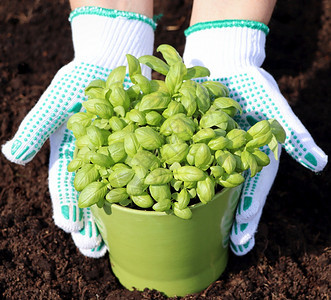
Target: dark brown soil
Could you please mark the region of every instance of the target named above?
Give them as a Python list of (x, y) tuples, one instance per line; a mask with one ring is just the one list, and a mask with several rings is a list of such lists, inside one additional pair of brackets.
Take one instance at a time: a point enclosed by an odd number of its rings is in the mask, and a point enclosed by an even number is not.
[[(256, 238), (256, 245), (252, 252), (242, 258), (231, 255), (226, 272), (213, 284), (200, 294), (184, 297), (191, 299), (329, 299), (331, 272), (329, 261), (331, 256), (330, 233), (330, 166), (322, 174), (316, 175), (301, 166), (284, 153), (281, 160), (278, 176), (267, 201)], [(112, 273), (107, 257), (96, 260), (83, 257), (74, 246), (70, 235), (65, 233), (54, 225), (47, 183), (49, 144), (47, 143), (31, 163), (24, 167), (10, 163), (0, 154), (0, 298), (9, 299), (166, 299), (157, 291), (131, 292), (122, 287)], [(69, 6), (66, 0), (2, 0), (0, 6), (0, 144), (12, 137), (21, 121), (48, 85), (58, 69), (73, 58), (70, 27), (68, 22)], [(264, 66), (277, 80), (282, 92), (300, 118), (326, 153), (331, 153), (330, 132), (330, 111), (331, 7), (329, 0), (308, 0), (304, 1), (279, 1), (270, 26), (271, 30), (267, 42), (267, 59)], [(184, 43), (183, 30), (187, 27), (192, 3), (188, 0), (156, 1), (155, 14), (163, 13), (163, 18), (159, 21), (155, 46), (167, 42), (183, 52)]]

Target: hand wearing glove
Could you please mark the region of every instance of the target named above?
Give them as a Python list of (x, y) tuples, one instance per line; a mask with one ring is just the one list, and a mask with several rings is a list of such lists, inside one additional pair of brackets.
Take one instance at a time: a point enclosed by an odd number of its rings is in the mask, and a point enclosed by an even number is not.
[[(243, 113), (236, 119), (240, 127), (246, 130), (257, 121), (274, 118), (282, 125), (286, 132), (287, 137), (283, 147), (285, 151), (301, 164), (315, 172), (321, 171), (327, 163), (327, 156), (315, 143), (312, 137), (291, 109), (286, 100), (280, 93), (277, 83), (271, 75), (260, 67), (265, 59), (265, 43), (269, 28), (264, 24), (256, 21), (234, 20), (221, 20), (219, 21), (201, 22), (193, 25), (186, 30), (187, 39), (183, 58), (185, 63), (189, 67), (196, 65), (207, 67), (210, 71), (212, 79), (220, 82), (227, 86), (230, 92), (229, 96), (237, 101), (243, 109)], [(264, 204), (277, 172), (279, 163), (273, 156), (272, 152), (267, 148), (266, 152), (270, 158), (270, 164), (253, 177), (247, 176), (243, 188), (242, 194), (238, 205), (235, 219), (230, 236), (230, 243), (232, 251), (238, 255), (244, 255), (254, 247), (254, 237), (261, 215)]]
[[(126, 64), (126, 54), (131, 54), (137, 57), (148, 54), (152, 54), (153, 50), (155, 23), (150, 19), (137, 13), (107, 9), (99, 7), (81, 7), (74, 10), (70, 16), (75, 57), (73, 61), (59, 70), (50, 84), (37, 103), (24, 119), (13, 139), (5, 144), (1, 150), (10, 161), (24, 165), (32, 159), (49, 137), (51, 150), (49, 165), (49, 188), (53, 206), (53, 216), (55, 224), (67, 232), (71, 233), (75, 244), (84, 255), (91, 257), (100, 257), (104, 255), (107, 249), (94, 222), (89, 208), (82, 209), (78, 208), (78, 195), (73, 186), (74, 174), (67, 171), (67, 166), (73, 157), (75, 146), (75, 140), (72, 134), (66, 127), (67, 120), (74, 113), (80, 111), (84, 100), (84, 89), (94, 78), (106, 79), (113, 68)], [(143, 75), (151, 77), (150, 68), (142, 68)], [(126, 84), (131, 84), (126, 79)]]

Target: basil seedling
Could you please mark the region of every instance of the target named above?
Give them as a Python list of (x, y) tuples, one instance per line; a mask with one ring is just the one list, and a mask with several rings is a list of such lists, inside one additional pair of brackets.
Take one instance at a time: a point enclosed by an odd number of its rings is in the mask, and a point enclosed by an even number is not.
[[(269, 163), (269, 157), (258, 148), (268, 145), (277, 159), (278, 146), (285, 141), (285, 132), (277, 120), (264, 120), (257, 123), (246, 132), (240, 128), (232, 117), (242, 112), (241, 106), (234, 100), (229, 97), (229, 91), (226, 86), (218, 82), (206, 80), (200, 83), (191, 79), (209, 76), (209, 70), (203, 67), (186, 67), (177, 51), (173, 47), (163, 44), (157, 48), (165, 60), (148, 55), (137, 58), (128, 54), (128, 75), (124, 66), (117, 67), (110, 73), (106, 81), (98, 79), (91, 82), (84, 90), (88, 100), (82, 104), (86, 111), (74, 114), (66, 124), (76, 137), (76, 149), (74, 157), (68, 166), (68, 171), (76, 173), (74, 183), (76, 190), (80, 192), (79, 207), (86, 207), (96, 204), (100, 207), (114, 203), (128, 207), (152, 210), (174, 214), (183, 219), (190, 219), (192, 215), (190, 205), (194, 199), (206, 204), (212, 200), (218, 186), (233, 188), (244, 181), (243, 172), (249, 169), (252, 177)], [(164, 80), (150, 80), (141, 74), (141, 63), (164, 76)], [(133, 84), (126, 90), (124, 85), (127, 75)]]

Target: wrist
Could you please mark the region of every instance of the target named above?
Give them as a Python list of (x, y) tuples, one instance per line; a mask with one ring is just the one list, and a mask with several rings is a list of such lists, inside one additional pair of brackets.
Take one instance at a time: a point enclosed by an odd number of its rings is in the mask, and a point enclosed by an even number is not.
[[(153, 16), (153, 0), (141, 0), (137, 1), (133, 0), (93, 0), (93, 6), (103, 7), (104, 8), (125, 11), (132, 12), (147, 16), (147, 17), (152, 18)], [(77, 8), (87, 6), (91, 6), (91, 0), (70, 0), (71, 9), (74, 10)]]
[(260, 67), (265, 59), (265, 44), (266, 36), (269, 31), (268, 27), (264, 24), (256, 21), (240, 20), (222, 20), (208, 22), (198, 23), (190, 27), (185, 31), (186, 39), (186, 44), (184, 54), (184, 58), (185, 62), (188, 66), (199, 65), (205, 66), (210, 70), (213, 77), (217, 76), (217, 72), (225, 72), (229, 70), (239, 69), (247, 67)]

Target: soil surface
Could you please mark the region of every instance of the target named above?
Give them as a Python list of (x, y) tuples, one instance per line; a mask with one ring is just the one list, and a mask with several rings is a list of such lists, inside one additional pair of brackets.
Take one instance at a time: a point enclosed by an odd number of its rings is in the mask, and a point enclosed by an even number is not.
[[(298, 164), (284, 152), (277, 178), (268, 198), (256, 236), (256, 247), (245, 257), (237, 257), (231, 254), (226, 272), (214, 283), (201, 293), (184, 297), (189, 299), (329, 299), (331, 274), (330, 263), (331, 254), (330, 235), (330, 165), (321, 175), (316, 175)], [(48, 141), (35, 159), (24, 167), (10, 163), (0, 154), (0, 298), (9, 299), (167, 299), (157, 291), (131, 292), (122, 287), (111, 271), (107, 256), (97, 260), (83, 257), (76, 248), (70, 236), (54, 225), (47, 181), (49, 146)], [(0, 6), (0, 138), (1, 145), (13, 136), (23, 118), (36, 102), (60, 67), (72, 60), (73, 54), (70, 26), (67, 20), (70, 10), (66, 0), (2, 0)], [(330, 134), (331, 130), (330, 111), (331, 11), (330, 0), (308, 0), (304, 1), (279, 1), (270, 24), (270, 33), (267, 40), (267, 57), (264, 66), (276, 79), (283, 94), (288, 100), (293, 109), (326, 153), (331, 154)], [(155, 1), (155, 14), (164, 14), (157, 28), (155, 46), (165, 42), (173, 45), (182, 53), (185, 40), (182, 32), (188, 25), (192, 1)]]

